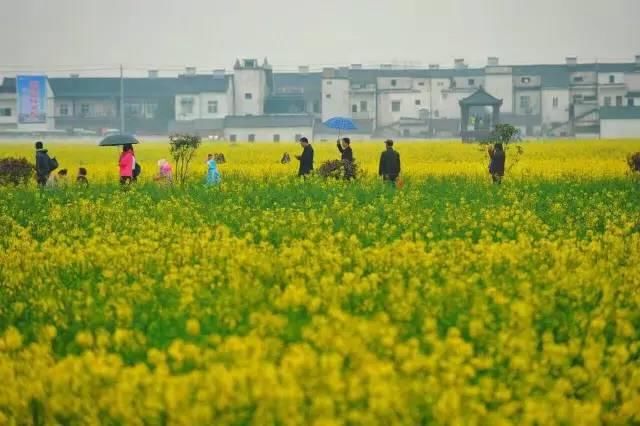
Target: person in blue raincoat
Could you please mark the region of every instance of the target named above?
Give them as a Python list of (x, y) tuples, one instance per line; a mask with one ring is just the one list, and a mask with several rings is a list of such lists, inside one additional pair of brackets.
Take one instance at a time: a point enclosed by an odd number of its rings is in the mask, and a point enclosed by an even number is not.
[(219, 184), (221, 180), (221, 176), (217, 166), (217, 164), (212, 154), (208, 154), (206, 165), (207, 163), (206, 185), (214, 185)]

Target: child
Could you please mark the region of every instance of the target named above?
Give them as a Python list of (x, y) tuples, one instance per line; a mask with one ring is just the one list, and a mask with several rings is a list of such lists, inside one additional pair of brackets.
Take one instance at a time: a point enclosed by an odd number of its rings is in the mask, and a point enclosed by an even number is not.
[(158, 168), (158, 173), (155, 177), (154, 180), (168, 184), (171, 184), (173, 180), (172, 168), (169, 162), (165, 159), (162, 159), (157, 162)]
[(82, 167), (78, 168), (78, 172), (76, 180), (76, 184), (83, 186), (88, 186), (87, 172), (86, 168)]
[(219, 173), (216, 162), (212, 154), (208, 154), (206, 165), (207, 163), (206, 185), (216, 185), (220, 183), (221, 179), (220, 173)]
[(61, 169), (55, 174), (51, 174), (48, 180), (46, 185), (53, 188), (58, 187), (64, 187), (68, 183), (67, 178), (67, 169)]

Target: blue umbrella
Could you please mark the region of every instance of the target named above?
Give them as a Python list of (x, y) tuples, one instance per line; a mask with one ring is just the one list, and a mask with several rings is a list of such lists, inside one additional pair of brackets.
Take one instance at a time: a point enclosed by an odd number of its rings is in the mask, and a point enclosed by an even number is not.
[(344, 117), (333, 117), (323, 123), (327, 128), (336, 129), (340, 131), (343, 130), (354, 130), (358, 128), (354, 123), (352, 119)]

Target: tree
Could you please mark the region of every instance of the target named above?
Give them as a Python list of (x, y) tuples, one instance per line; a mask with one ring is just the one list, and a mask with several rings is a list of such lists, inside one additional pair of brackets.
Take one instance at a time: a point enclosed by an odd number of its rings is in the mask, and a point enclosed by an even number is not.
[(0, 159), (0, 185), (14, 184), (12, 185), (26, 184), (33, 177), (34, 167), (26, 158), (16, 158), (10, 157)]
[[(486, 142), (491, 144), (500, 143), (503, 145), (504, 150), (510, 154), (510, 157), (508, 170), (511, 170), (520, 161), (521, 157), (524, 153), (522, 146), (515, 144), (522, 141), (521, 133), (519, 129), (510, 124), (496, 124), (495, 128)], [(515, 145), (515, 153), (510, 149), (512, 145)]]
[(195, 135), (181, 134), (177, 134), (169, 136), (170, 144), (170, 152), (176, 166), (175, 179), (179, 185), (183, 185), (187, 180), (189, 166), (197, 149), (201, 143), (201, 138)]

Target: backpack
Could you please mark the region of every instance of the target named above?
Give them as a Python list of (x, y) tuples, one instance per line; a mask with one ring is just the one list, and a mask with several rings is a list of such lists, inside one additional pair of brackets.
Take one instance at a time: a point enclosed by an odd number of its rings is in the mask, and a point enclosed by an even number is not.
[(141, 167), (139, 163), (136, 161), (134, 168), (132, 173), (134, 178), (136, 178), (140, 175), (141, 171)]
[(55, 157), (49, 159), (49, 172), (51, 172), (55, 170), (59, 167), (59, 164), (56, 158)]

